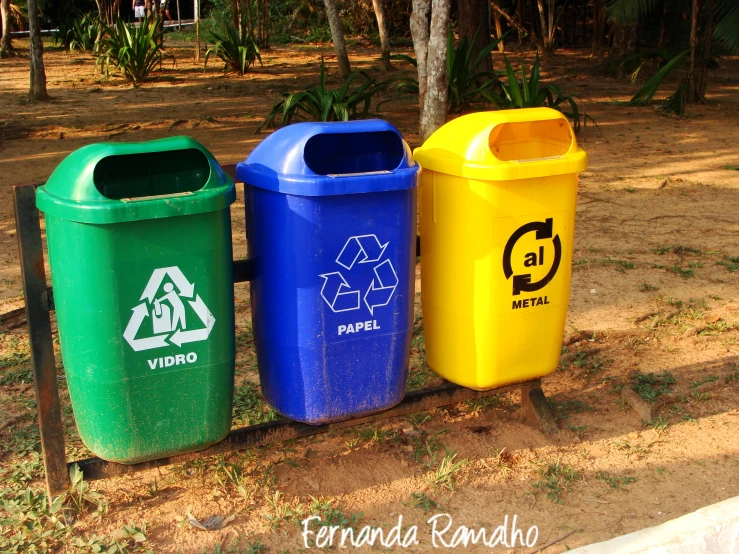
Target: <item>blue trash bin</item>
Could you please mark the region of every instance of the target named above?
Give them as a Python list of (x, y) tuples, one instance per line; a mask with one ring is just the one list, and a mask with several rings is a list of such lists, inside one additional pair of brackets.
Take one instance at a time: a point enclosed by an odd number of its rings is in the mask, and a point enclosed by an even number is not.
[(252, 318), (262, 391), (266, 400), (278, 411), (291, 419), (317, 425), (386, 409), (400, 402), (404, 396), (413, 323), (418, 166), (397, 129), (383, 120), (294, 124), (276, 131), (256, 147), (246, 161), (237, 165), (237, 179), (245, 183), (246, 228), (249, 255), (254, 271), (251, 286)]

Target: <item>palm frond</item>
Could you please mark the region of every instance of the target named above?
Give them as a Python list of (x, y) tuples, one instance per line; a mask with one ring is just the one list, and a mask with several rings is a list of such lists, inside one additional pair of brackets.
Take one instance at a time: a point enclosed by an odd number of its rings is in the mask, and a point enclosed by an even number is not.
[(645, 16), (655, 9), (658, 3), (658, 0), (610, 0), (607, 5), (607, 17), (610, 22), (617, 22), (623, 24), (636, 22), (641, 17)]
[(649, 105), (652, 101), (654, 96), (661, 85), (665, 77), (679, 64), (680, 64), (689, 52), (686, 50), (673, 58), (668, 62), (653, 76), (645, 83), (629, 101), (622, 104), (637, 106), (644, 106)]

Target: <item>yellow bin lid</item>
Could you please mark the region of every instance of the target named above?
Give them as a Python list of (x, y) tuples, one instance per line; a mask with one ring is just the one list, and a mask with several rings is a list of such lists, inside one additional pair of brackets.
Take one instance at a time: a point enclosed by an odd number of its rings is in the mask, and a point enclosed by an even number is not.
[(480, 180), (505, 181), (584, 172), (587, 166), (587, 154), (578, 147), (576, 139), (567, 119), (561, 112), (550, 108), (528, 108), (522, 109), (481, 112), (465, 115), (447, 123), (436, 131), (423, 145), (414, 151), (414, 158), (423, 168), (451, 175)]

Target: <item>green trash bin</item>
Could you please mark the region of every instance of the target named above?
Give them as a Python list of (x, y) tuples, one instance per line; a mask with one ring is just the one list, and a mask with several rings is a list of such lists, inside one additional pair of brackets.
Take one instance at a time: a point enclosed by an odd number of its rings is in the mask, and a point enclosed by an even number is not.
[(230, 205), (235, 199), (234, 184), (204, 147), (186, 136), (147, 142), (94, 144), (77, 150), (64, 159), (37, 194), (37, 206), (45, 215), (50, 267), (63, 360), (74, 414), (82, 441), (97, 456), (115, 462), (134, 463), (206, 448), (224, 438), (230, 429), (235, 355)]

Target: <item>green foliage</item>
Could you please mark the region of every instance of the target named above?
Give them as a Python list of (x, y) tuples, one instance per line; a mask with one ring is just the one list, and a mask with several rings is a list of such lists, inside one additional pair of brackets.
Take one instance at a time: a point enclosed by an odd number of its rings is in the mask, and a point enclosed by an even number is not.
[(631, 388), (644, 400), (652, 404), (657, 398), (663, 394), (671, 393), (670, 385), (672, 385), (676, 382), (672, 374), (668, 370), (658, 374), (650, 373), (646, 375), (638, 374), (632, 379), (632, 384)]
[(68, 46), (71, 51), (78, 50), (88, 52), (95, 52), (97, 45), (97, 37), (101, 34), (103, 26), (96, 13), (89, 13), (74, 19), (71, 24), (71, 28), (67, 31), (67, 35), (64, 43)]
[[(322, 58), (320, 74), (320, 83), (318, 87), (296, 92), (282, 94), (276, 101), (271, 111), (257, 130), (258, 132), (267, 125), (276, 123), (279, 117), (279, 125), (285, 125), (291, 123), (295, 118), (310, 121), (344, 121), (362, 119), (375, 114), (370, 114), (370, 108), (373, 96), (386, 89), (390, 81), (378, 82), (369, 76), (366, 72), (357, 70), (351, 73), (340, 88), (331, 90), (326, 87), (325, 63)], [(351, 90), (351, 85), (359, 77), (364, 79), (360, 86)]]
[(163, 31), (159, 30), (159, 22), (147, 16), (139, 26), (128, 26), (120, 17), (113, 26), (105, 27), (105, 37), (101, 43), (97, 59), (97, 63), (104, 71), (107, 78), (111, 62), (122, 74), (125, 78), (136, 86), (143, 82), (163, 59)]
[(448, 80), (448, 99), (449, 113), (456, 114), (467, 112), (474, 104), (490, 101), (486, 93), (490, 94), (500, 83), (495, 73), (477, 71), (480, 65), (486, 57), (489, 58), (491, 53), (505, 37), (507, 33), (485, 46), (476, 57), (472, 58), (474, 45), (478, 36), (479, 28), (471, 42), (467, 37), (463, 35), (455, 49), (454, 42), (454, 36), (450, 28), (448, 35), (446, 65)]
[(253, 383), (248, 382), (234, 388), (233, 412), (233, 422), (242, 425), (246, 424), (253, 425), (276, 420), (279, 414), (266, 404), (257, 389), (257, 385)]
[(557, 504), (565, 504), (561, 496), (562, 492), (571, 490), (570, 482), (579, 478), (579, 474), (568, 466), (560, 464), (558, 460), (557, 462), (548, 464), (544, 467), (538, 468), (538, 472), (542, 480), (532, 483), (534, 487), (546, 493), (548, 499)]
[(588, 119), (598, 126), (594, 119), (583, 111), (581, 112), (577, 102), (580, 98), (575, 95), (565, 95), (555, 84), (540, 84), (539, 58), (537, 53), (531, 72), (528, 76), (523, 61), (521, 69), (521, 80), (519, 81), (507, 57), (504, 57), (506, 68), (507, 82), (500, 81), (500, 89), (501, 93), (489, 91), (483, 93), (488, 100), (494, 104), (497, 109), (512, 109), (536, 107), (548, 107), (559, 111), (572, 120), (575, 132), (579, 131), (581, 123), (586, 126)]
[[(681, 64), (689, 52), (686, 50), (675, 56), (664, 64), (634, 95), (629, 101), (622, 104), (636, 106), (646, 106), (651, 104), (654, 97), (666, 76)], [(680, 114), (684, 111), (684, 98), (686, 90), (684, 86), (665, 101), (665, 108)], [(680, 95), (676, 96), (679, 91)]]
[(614, 489), (618, 489), (626, 485), (637, 482), (638, 478), (634, 477), (613, 475), (609, 475), (607, 472), (599, 471), (596, 475), (597, 479), (605, 481), (608, 485)]
[[(507, 35), (507, 33), (490, 43), (473, 59), (473, 46), (476, 41), (477, 35), (470, 42), (465, 35), (455, 47), (453, 33), (450, 28), (447, 41), (447, 54), (446, 65), (448, 81), (448, 109), (450, 114), (457, 114), (467, 112), (476, 104), (485, 104), (490, 102), (489, 96), (499, 85), (499, 80), (496, 73), (477, 71), (481, 64)], [(419, 94), (418, 79), (406, 78), (398, 80), (395, 86), (397, 96)], [(417, 60), (405, 54), (395, 54), (390, 57), (391, 60), (405, 61), (417, 68)]]
[(248, 29), (244, 18), (241, 25), (241, 32), (231, 24), (227, 24), (225, 33), (221, 34), (211, 31), (211, 35), (216, 43), (206, 51), (205, 62), (205, 68), (211, 54), (221, 59), (224, 63), (224, 72), (235, 71), (243, 75), (248, 71), (249, 67), (255, 64), (257, 60), (262, 64), (261, 55), (253, 34), (253, 29)]

